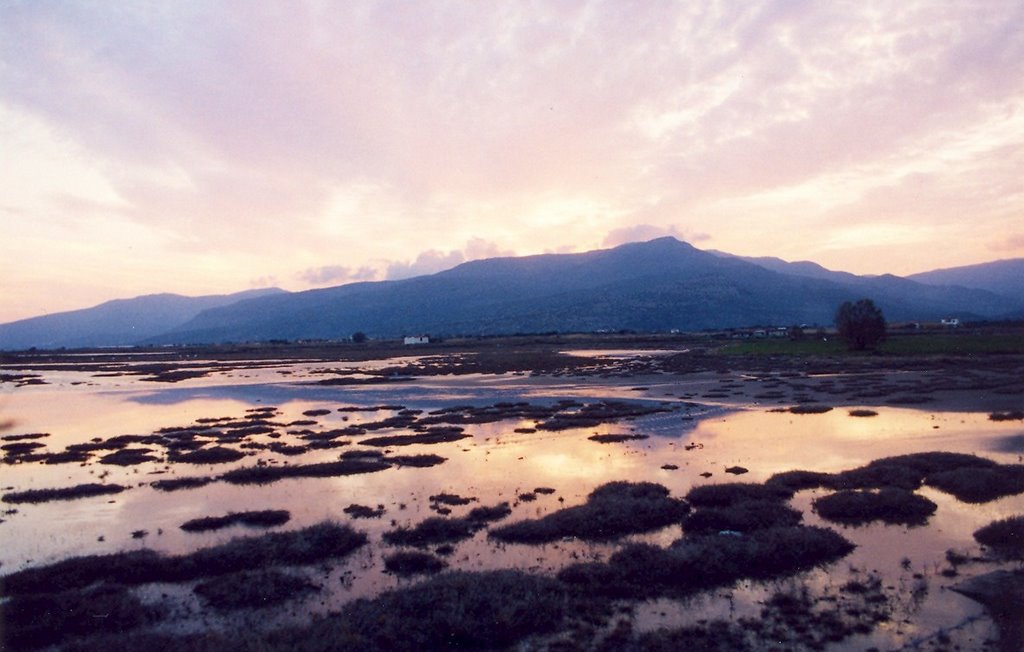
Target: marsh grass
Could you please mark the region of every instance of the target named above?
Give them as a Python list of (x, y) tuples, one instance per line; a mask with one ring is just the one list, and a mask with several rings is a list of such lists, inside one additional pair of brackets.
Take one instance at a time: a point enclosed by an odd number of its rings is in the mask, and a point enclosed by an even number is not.
[(0, 499), (4, 502), (17, 504), (22, 503), (40, 503), (52, 501), (69, 500), (104, 495), (116, 494), (126, 490), (125, 486), (114, 484), (87, 483), (69, 487), (57, 488), (34, 489), (4, 494)]
[(648, 544), (631, 544), (612, 555), (607, 563), (587, 563), (570, 566), (559, 573), (558, 578), (584, 592), (619, 598), (625, 597), (642, 598), (661, 596), (680, 596), (711, 588), (730, 585), (741, 579), (769, 579), (789, 575), (837, 560), (852, 551), (854, 546), (839, 534), (827, 528), (798, 526), (760, 529), (741, 536), (727, 535), (711, 535), (680, 539), (666, 549)]
[(984, 503), (1006, 496), (1024, 493), (1024, 465), (1003, 465), (990, 468), (960, 468), (931, 474), (927, 478), (927, 484), (952, 495), (959, 500), (970, 503)]
[(81, 591), (65, 591), (32, 595), (15, 596), (0, 605), (0, 649), (32, 649), (61, 644), (66, 639), (106, 633), (119, 633), (148, 623), (156, 619), (156, 613), (123, 586), (102, 585)]
[(741, 501), (725, 507), (703, 507), (692, 512), (683, 519), (683, 528), (688, 533), (729, 531), (744, 532), (772, 527), (795, 526), (802, 520), (802, 513), (777, 501), (765, 500)]
[(183, 453), (177, 453), (168, 458), (173, 462), (177, 463), (196, 464), (221, 464), (237, 461), (246, 456), (240, 451), (230, 448), (222, 446), (215, 446), (210, 448), (201, 448), (196, 450)]
[(481, 527), (480, 523), (468, 519), (452, 518), (430, 517), (411, 528), (397, 528), (383, 534), (383, 540), (387, 543), (394, 545), (421, 547), (457, 542), (471, 537)]
[(991, 548), (1000, 555), (1019, 559), (1024, 558), (1024, 516), (1014, 516), (995, 521), (975, 532), (973, 536), (980, 543)]
[(272, 568), (232, 573), (201, 581), (194, 586), (194, 591), (206, 605), (218, 610), (236, 610), (246, 608), (260, 608), (276, 605), (308, 592), (316, 591), (318, 588), (304, 577)]
[(244, 525), (250, 527), (270, 527), (282, 525), (290, 520), (290, 513), (285, 510), (258, 510), (233, 513), (217, 517), (205, 517), (189, 520), (181, 525), (180, 529), (191, 532), (197, 532), (215, 530), (234, 525)]
[(401, 577), (407, 577), (419, 574), (432, 574), (437, 573), (447, 567), (447, 563), (441, 559), (429, 553), (418, 551), (399, 551), (383, 557), (386, 571)]
[(361, 599), (346, 606), (338, 614), (314, 621), (311, 625), (280, 633), (271, 640), (271, 649), (322, 650), (335, 649), (414, 650), (465, 649), (505, 649), (530, 636), (558, 630), (581, 601), (571, 596), (562, 584), (553, 579), (512, 570), (481, 572), (449, 572), (409, 587), (391, 591), (371, 600)]
[(791, 498), (794, 492), (788, 487), (779, 483), (769, 484), (744, 483), (735, 482), (696, 486), (687, 494), (686, 499), (693, 507), (706, 508), (714, 507), (722, 508), (753, 501), (772, 501), (776, 502), (785, 501)]
[(132, 585), (154, 582), (181, 582), (233, 572), (284, 565), (304, 565), (327, 559), (344, 557), (367, 542), (367, 535), (348, 526), (325, 522), (296, 531), (266, 534), (258, 537), (237, 538), (221, 545), (178, 556), (164, 556), (150, 550), (133, 551), (103, 555), (76, 557), (45, 566), (30, 568), (2, 577), (7, 595), (17, 595), (81, 589), (98, 582), (108, 582)]
[(814, 510), (823, 518), (833, 522), (851, 525), (861, 525), (876, 521), (914, 526), (923, 526), (938, 507), (935, 503), (923, 497), (902, 489), (889, 487), (874, 491), (841, 491), (815, 499), (813, 503)]
[(632, 533), (646, 532), (678, 522), (689, 510), (689, 506), (683, 501), (669, 497), (668, 489), (658, 484), (646, 482), (632, 483), (619, 481), (602, 485), (591, 492), (585, 504), (560, 510), (539, 519), (521, 521), (491, 530), (490, 536), (501, 541), (536, 544), (571, 537), (588, 540), (606, 540)]
[(650, 436), (639, 434), (596, 434), (588, 437), (587, 439), (598, 443), (614, 443), (627, 441), (647, 439)]
[(333, 477), (382, 471), (392, 466), (388, 462), (379, 460), (356, 458), (344, 458), (339, 461), (287, 466), (263, 466), (243, 467), (229, 471), (220, 476), (221, 479), (232, 484), (266, 484), (289, 478)]

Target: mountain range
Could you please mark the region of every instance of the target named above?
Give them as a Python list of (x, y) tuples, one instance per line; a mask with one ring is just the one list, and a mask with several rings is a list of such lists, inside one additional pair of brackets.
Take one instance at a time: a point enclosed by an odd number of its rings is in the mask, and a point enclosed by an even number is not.
[(555, 254), (475, 260), (439, 273), (396, 281), (365, 282), (292, 293), (273, 288), (208, 298), (155, 295), (109, 302), (89, 309), (38, 317), (0, 325), (0, 349), (234, 342), (279, 339), (343, 339), (358, 331), (377, 338), (427, 333), (438, 336), (555, 332), (696, 330), (761, 325), (830, 324), (840, 302), (870, 297), (891, 321), (930, 321), (953, 316), (962, 320), (1018, 318), (1024, 315), (1024, 259), (929, 272), (904, 278), (891, 275), (861, 276), (827, 269), (813, 262), (789, 262), (774, 258), (745, 258), (697, 248), (670, 237), (577, 254)]

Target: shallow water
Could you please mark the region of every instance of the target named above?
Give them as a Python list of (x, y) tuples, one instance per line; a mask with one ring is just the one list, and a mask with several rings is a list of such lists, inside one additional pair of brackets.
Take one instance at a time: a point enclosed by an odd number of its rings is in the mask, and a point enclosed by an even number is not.
[[(519, 420), (465, 426), (470, 438), (450, 443), (392, 447), (395, 454), (435, 453), (448, 460), (431, 468), (391, 468), (377, 473), (333, 478), (287, 479), (272, 484), (239, 486), (218, 482), (196, 489), (162, 492), (147, 486), (157, 478), (216, 474), (261, 460), (276, 465), (336, 460), (340, 451), (361, 448), (356, 437), (344, 448), (309, 451), (290, 458), (261, 449), (237, 463), (216, 465), (169, 464), (162, 461), (130, 466), (25, 463), (0, 466), (3, 491), (65, 486), (102, 480), (132, 487), (119, 495), (31, 505), (3, 505), (18, 511), (0, 515), (0, 573), (74, 556), (143, 548), (179, 554), (259, 531), (237, 526), (198, 535), (178, 528), (187, 519), (253, 509), (287, 509), (292, 517), (285, 530), (328, 520), (350, 521), (342, 509), (352, 503), (386, 507), (383, 519), (352, 519), (353, 526), (370, 534), (371, 544), (334, 568), (324, 569), (323, 591), (296, 607), (277, 612), (262, 623), (334, 609), (342, 603), (409, 582), (384, 574), (382, 532), (434, 516), (427, 497), (444, 491), (476, 499), (468, 506), (451, 508), (456, 517), (476, 506), (512, 502), (514, 514), (504, 522), (539, 516), (584, 501), (592, 489), (611, 480), (656, 481), (681, 497), (694, 485), (738, 480), (724, 468), (737, 465), (750, 469), (740, 480), (759, 482), (780, 471), (803, 469), (830, 472), (853, 468), (880, 457), (933, 450), (975, 453), (1003, 463), (1018, 463), (1019, 455), (1009, 443), (1022, 436), (1020, 422), (990, 422), (986, 414), (868, 405), (879, 415), (855, 419), (844, 406), (822, 414), (801, 415), (769, 411), (770, 405), (717, 400), (694, 405), (681, 398), (703, 390), (709, 383), (664, 375), (625, 380), (588, 377), (538, 378), (521, 374), (428, 377), (391, 385), (316, 386), (325, 369), (379, 369), (382, 364), (274, 362), (254, 368), (237, 367), (172, 384), (148, 382), (137, 376), (107, 376), (66, 367), (43, 373), (49, 384), (16, 388), (4, 384), (0, 415), (16, 422), (7, 434), (45, 432), (47, 449), (124, 434), (149, 434), (167, 426), (187, 426), (202, 418), (243, 418), (248, 408), (276, 406), (275, 422), (315, 419), (314, 431), (339, 428), (393, 416), (397, 411), (339, 412), (340, 407), (400, 406), (428, 411), (459, 405), (485, 406), (514, 400), (549, 405), (563, 399), (631, 400), (671, 411), (598, 426), (553, 432), (515, 433), (536, 423)], [(918, 584), (914, 599), (900, 607), (902, 619), (840, 645), (841, 650), (910, 645), (949, 627), (967, 646), (993, 634), (978, 604), (946, 589), (961, 578), (942, 577), (947, 549), (978, 552), (971, 533), (994, 519), (1024, 512), (1024, 496), (1014, 496), (982, 505), (968, 505), (927, 487), (919, 492), (940, 505), (928, 526), (913, 528), (894, 526), (834, 527), (859, 546), (850, 556), (824, 570), (803, 575), (799, 579), (823, 590), (866, 572), (877, 572), (904, 598)], [(470, 570), (513, 567), (548, 573), (580, 560), (605, 559), (622, 544), (566, 541), (540, 546), (497, 544), (480, 531), (446, 559), (452, 567)], [(663, 599), (636, 607), (635, 626), (642, 630), (694, 622), (703, 618), (754, 615), (768, 588), (758, 583), (743, 583), (682, 603)], [(667, 545), (683, 533), (678, 525), (628, 539)], [(647, 439), (610, 444), (588, 441), (590, 434), (647, 434)], [(793, 498), (808, 524), (823, 524), (809, 507), (816, 490)], [(552, 487), (556, 492), (526, 503), (516, 497), (537, 487)], [(283, 426), (277, 439), (256, 435), (250, 441), (296, 443)], [(200, 608), (185, 591), (185, 628)], [(330, 408), (328, 415), (307, 417), (303, 411)], [(715, 379), (740, 384), (741, 375)], [(366, 437), (404, 432), (374, 431)]]

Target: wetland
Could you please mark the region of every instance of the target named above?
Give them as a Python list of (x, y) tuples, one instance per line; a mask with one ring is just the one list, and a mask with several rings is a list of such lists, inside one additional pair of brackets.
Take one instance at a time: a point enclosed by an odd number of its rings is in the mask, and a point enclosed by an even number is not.
[(735, 353), (705, 338), (608, 336), (471, 339), (421, 346), (298, 345), (14, 353), (0, 356), (0, 449), (0, 641), (7, 649), (234, 649), (859, 650), (1019, 649), (1022, 614), (1004, 606), (1020, 593), (1024, 499), (1024, 356), (1020, 351), (864, 354)]

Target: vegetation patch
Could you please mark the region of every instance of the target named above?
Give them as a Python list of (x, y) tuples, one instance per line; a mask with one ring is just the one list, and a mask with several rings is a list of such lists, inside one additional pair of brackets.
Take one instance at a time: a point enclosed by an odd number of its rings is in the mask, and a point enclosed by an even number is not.
[(397, 435), (373, 437), (362, 440), (358, 443), (365, 445), (379, 447), (402, 446), (417, 444), (437, 444), (458, 441), (471, 436), (458, 431), (446, 430), (442, 431), (437, 431), (408, 435)]
[(805, 526), (757, 529), (745, 535), (723, 534), (680, 539), (666, 549), (648, 544), (633, 544), (625, 547), (611, 557), (608, 563), (587, 563), (570, 566), (558, 574), (559, 579), (585, 592), (612, 597), (629, 597), (640, 598), (664, 595), (684, 595), (711, 588), (730, 585), (741, 579), (771, 579), (785, 576), (837, 560), (852, 551), (855, 546), (831, 529)]
[(779, 502), (771, 500), (751, 500), (738, 502), (728, 506), (700, 508), (687, 515), (683, 522), (684, 529), (687, 533), (710, 532), (745, 532), (772, 527), (795, 526), (802, 520), (801, 512)]
[(804, 404), (791, 407), (788, 411), (793, 414), (797, 414), (801, 415), (808, 414), (820, 414), (828, 412), (834, 409), (830, 406), (824, 405)]
[(1006, 496), (1024, 493), (1024, 465), (1003, 465), (990, 468), (963, 468), (935, 473), (927, 476), (927, 484), (952, 495), (959, 500), (970, 503), (983, 503)]
[(392, 545), (420, 547), (456, 542), (469, 538), (481, 527), (480, 523), (465, 519), (430, 517), (411, 528), (398, 528), (383, 534), (383, 540)]
[(450, 506), (457, 506), (466, 505), (476, 500), (476, 498), (468, 497), (463, 497), (456, 494), (450, 494), (442, 492), (438, 494), (429, 496), (430, 503), (449, 505)]
[(277, 569), (269, 568), (227, 574), (197, 583), (193, 590), (207, 606), (220, 610), (232, 610), (272, 606), (319, 588), (303, 577)]
[(1024, 411), (1018, 410), (1012, 410), (1014, 411), (1000, 412), (994, 412), (989, 415), (989, 420), (995, 421), (1024, 420)]
[(600, 443), (613, 443), (626, 441), (647, 439), (650, 436), (639, 434), (594, 434), (586, 439)]
[(991, 548), (999, 554), (1011, 558), (1024, 558), (1024, 516), (1013, 516), (1008, 518), (995, 521), (975, 532), (974, 537), (978, 542)]
[(388, 456), (381, 459), (385, 462), (392, 463), (400, 467), (410, 467), (423, 468), (435, 466), (444, 463), (448, 459), (441, 456), (433, 454), (422, 454), (418, 455), (400, 455)]
[(585, 504), (560, 510), (539, 519), (520, 521), (490, 531), (490, 536), (501, 541), (523, 543), (543, 543), (569, 537), (591, 540), (608, 540), (627, 534), (650, 531), (679, 521), (690, 509), (684, 501), (668, 497), (669, 491), (664, 486), (648, 482), (632, 483), (619, 481), (602, 485), (591, 492)]
[(181, 525), (180, 529), (191, 532), (215, 530), (234, 525), (244, 525), (250, 527), (270, 527), (282, 525), (290, 520), (290, 513), (285, 510), (258, 510), (233, 513), (218, 517), (204, 517), (187, 521)]
[(180, 582), (240, 571), (284, 565), (300, 565), (346, 556), (366, 543), (367, 535), (348, 526), (325, 522), (296, 531), (266, 534), (258, 537), (237, 538), (218, 546), (201, 549), (189, 554), (176, 556), (163, 556), (151, 550), (145, 550), (71, 558), (49, 565), (21, 570), (2, 578), (7, 595), (16, 595), (80, 589), (98, 582), (106, 582), (130, 585), (158, 582)]
[(245, 454), (237, 450), (222, 446), (217, 446), (209, 448), (204, 448), (184, 453), (175, 454), (170, 457), (170, 461), (178, 463), (197, 464), (217, 464), (233, 462), (244, 458)]
[(166, 491), (172, 491), (202, 487), (214, 481), (214, 479), (209, 477), (183, 477), (179, 478), (175, 478), (158, 480), (151, 483), (150, 486), (157, 490)]
[(937, 508), (936, 504), (928, 499), (905, 490), (892, 487), (888, 487), (875, 491), (842, 491), (815, 499), (812, 507), (822, 518), (834, 522), (852, 525), (860, 525), (876, 521), (880, 521), (890, 524), (899, 524), (917, 526), (924, 525)]
[(61, 644), (64, 640), (105, 633), (119, 633), (155, 621), (156, 614), (123, 586), (103, 585), (82, 591), (67, 591), (34, 595), (18, 595), (0, 605), (0, 621), (3, 625), (0, 635), (0, 646), (10, 645), (12, 649), (32, 649)]
[(419, 574), (431, 574), (438, 573), (448, 565), (443, 560), (429, 553), (418, 551), (399, 551), (384, 557), (386, 571), (402, 577), (406, 577)]
[(873, 410), (867, 409), (853, 409), (848, 412), (849, 416), (854, 417), (873, 417), (878, 415), (878, 412)]
[(99, 463), (104, 464), (124, 466), (130, 466), (153, 461), (159, 461), (158, 457), (150, 454), (153, 450), (149, 448), (123, 448), (100, 458)]
[(331, 477), (377, 472), (388, 468), (392, 465), (382, 460), (354, 458), (346, 458), (338, 461), (303, 465), (243, 467), (229, 471), (219, 478), (233, 484), (266, 484), (288, 478)]
[(362, 599), (347, 605), (340, 613), (279, 635), (274, 642), (280, 648), (301, 647), (304, 641), (343, 642), (346, 649), (364, 649), (409, 651), (451, 649), (505, 649), (527, 637), (558, 630), (574, 608), (574, 599), (562, 584), (553, 579), (512, 570), (478, 572), (448, 572), (410, 587), (387, 592), (372, 600)]
[(4, 494), (0, 500), (9, 503), (39, 503), (62, 500), (69, 500), (104, 495), (111, 495), (125, 491), (127, 487), (115, 484), (86, 483), (69, 487), (59, 488), (34, 489)]
[(765, 483), (766, 486), (777, 488), (791, 494), (803, 490), (829, 486), (831, 474), (804, 470), (793, 470), (772, 475)]
[(511, 508), (507, 502), (503, 502), (493, 506), (483, 506), (477, 507), (469, 511), (465, 518), (471, 522), (482, 523), (491, 522), (503, 519), (510, 515), (512, 511)]
[(358, 504), (350, 504), (349, 506), (343, 509), (343, 512), (354, 518), (379, 518), (386, 512), (384, 505), (379, 505), (375, 508)]

